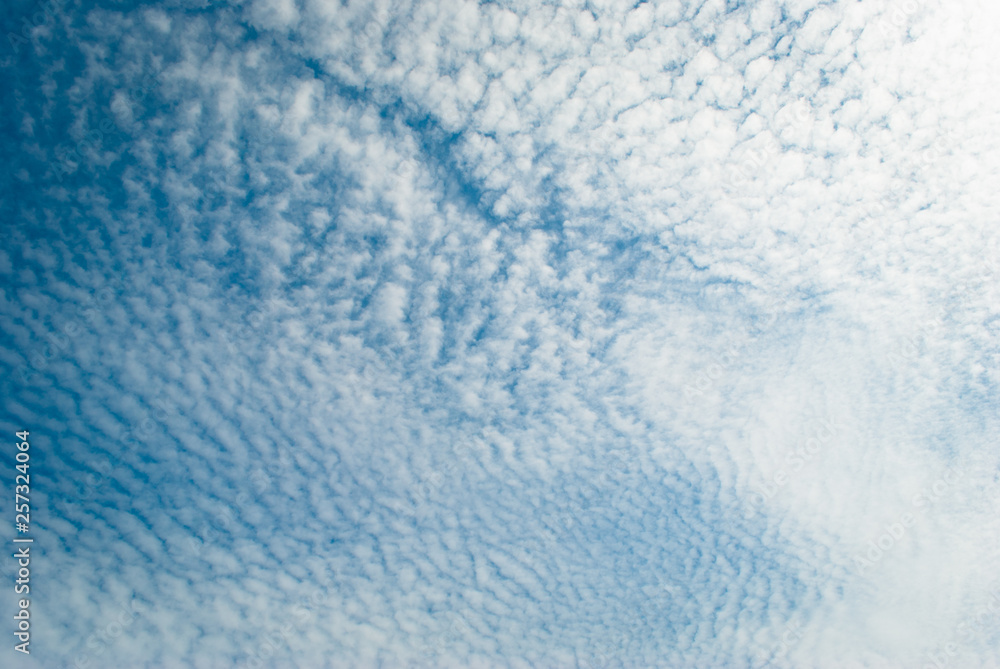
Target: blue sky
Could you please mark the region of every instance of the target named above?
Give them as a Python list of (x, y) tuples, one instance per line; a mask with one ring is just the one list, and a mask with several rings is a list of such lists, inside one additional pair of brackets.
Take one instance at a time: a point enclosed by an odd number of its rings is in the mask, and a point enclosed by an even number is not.
[[(1000, 665), (998, 381), (1000, 78), (992, 56), (1000, 10), (987, 0), (482, 3), (335, 2), (327, 0), (131, 3), (5, 3), (2, 65), (0, 328), (4, 431), (31, 430), (33, 487), (32, 655), (0, 647), (3, 667), (994, 667)], [(4, 584), (0, 613), (11, 621), (16, 597)]]

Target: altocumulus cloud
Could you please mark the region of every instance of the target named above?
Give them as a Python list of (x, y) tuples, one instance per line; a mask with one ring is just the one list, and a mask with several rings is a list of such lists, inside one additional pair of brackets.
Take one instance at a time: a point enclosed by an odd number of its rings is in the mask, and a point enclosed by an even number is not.
[[(997, 666), (1000, 617), (980, 613), (995, 605), (1000, 469), (996, 446), (999, 318), (998, 71), (991, 57), (1000, 11), (988, 0), (683, 2), (334, 2), (329, 0), (17, 2), (4, 6), (3, 173), (0, 317), (4, 431), (31, 430), (37, 560), (32, 562), (34, 647), (29, 658), (4, 643), (2, 665), (16, 667), (526, 667)], [(15, 598), (3, 596), (0, 617), (11, 620)]]

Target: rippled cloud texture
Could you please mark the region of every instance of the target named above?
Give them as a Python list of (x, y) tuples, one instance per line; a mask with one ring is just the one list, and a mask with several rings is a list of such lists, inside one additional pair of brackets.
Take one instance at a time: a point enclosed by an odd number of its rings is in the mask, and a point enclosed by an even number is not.
[[(0, 359), (9, 462), (16, 428), (32, 431), (35, 538), (32, 656), (15, 653), (7, 622), (0, 664), (13, 667), (1000, 667), (1000, 454), (997, 449), (1000, 315), (1000, 79), (995, 61), (1000, 8), (993, 0), (612, 2), (341, 2), (335, 0), (20, 2), (5, 3), (3, 29)], [(10, 622), (15, 603), (6, 560), (0, 612)]]

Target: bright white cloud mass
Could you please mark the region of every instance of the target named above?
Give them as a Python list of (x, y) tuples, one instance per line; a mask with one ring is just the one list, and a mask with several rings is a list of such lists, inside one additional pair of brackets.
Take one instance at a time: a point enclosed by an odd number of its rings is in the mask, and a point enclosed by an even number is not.
[[(515, 1), (177, 0), (139, 4), (114, 0), (18, 0), (4, 5), (2, 248), (3, 487), (14, 497), (14, 431), (31, 430), (33, 535), (31, 656), (14, 651), (16, 559), (1, 563), (2, 667), (666, 667), (1000, 667), (1000, 415), (1000, 94), (995, 44), (1000, 8), (993, 0)], [(13, 547), (13, 498), (0, 538)]]

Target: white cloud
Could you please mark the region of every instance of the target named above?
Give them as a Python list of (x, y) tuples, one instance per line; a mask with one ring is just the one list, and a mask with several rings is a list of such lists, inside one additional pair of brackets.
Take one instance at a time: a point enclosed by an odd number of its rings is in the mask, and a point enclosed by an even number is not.
[[(25, 128), (15, 166), (31, 176), (0, 271), (10, 278), (2, 359), (9, 368), (8, 420), (37, 429), (53, 490), (42, 497), (46, 589), (39, 596), (42, 667), (74, 661), (105, 614), (133, 595), (150, 607), (100, 658), (132, 666), (238, 664), (264, 655), (262, 629), (289, 666), (315, 666), (335, 655), (350, 667), (389, 664), (572, 666), (618, 661), (626, 665), (739, 666), (781, 650), (773, 665), (915, 666), (954, 642), (970, 665), (996, 662), (996, 620), (963, 635), (955, 630), (977, 609), (995, 544), (996, 308), (995, 158), (996, 71), (987, 56), (998, 14), (988, 3), (772, 2), (732, 8), (725, 2), (564, 5), (260, 3), (188, 14), (168, 9), (83, 13), (34, 54), (39, 90), (20, 82), (10, 108)], [(887, 530), (948, 467), (963, 474), (902, 536)], [(871, 569), (859, 574), (854, 559), (888, 531), (894, 542)], [(58, 190), (47, 182), (59, 147), (77, 150)], [(78, 147), (104, 113), (123, 131)], [(65, 70), (73, 48), (88, 52), (78, 70)], [(793, 621), (802, 635), (781, 645)]]

